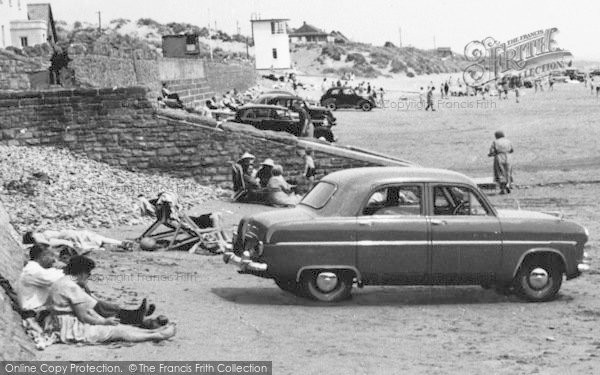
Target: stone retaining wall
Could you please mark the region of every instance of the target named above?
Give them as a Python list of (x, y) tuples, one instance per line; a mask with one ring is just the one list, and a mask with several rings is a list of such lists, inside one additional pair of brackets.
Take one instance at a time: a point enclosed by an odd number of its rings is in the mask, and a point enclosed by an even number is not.
[[(33, 341), (28, 338), (22, 327), (21, 318), (13, 308), (10, 300), (3, 288), (0, 288), (0, 361), (5, 360), (30, 360), (34, 359), (35, 351)], [(3, 277), (14, 287), (23, 266), (24, 260), (24, 252), (19, 244), (17, 235), (9, 222), (9, 217), (0, 202), (0, 281)]]
[(302, 173), (304, 149), (310, 148), (315, 150), (315, 160), (319, 176), (340, 169), (371, 165), (407, 165), (404, 162), (368, 153), (337, 147), (314, 140), (296, 138), (288, 133), (260, 131), (250, 126), (236, 123), (225, 123), (218, 129), (214, 120), (189, 114), (180, 110), (155, 110), (147, 98), (147, 89), (140, 87), (120, 89), (86, 89), (40, 92), (0, 93), (0, 144), (62, 146), (95, 160), (132, 170), (167, 174), (178, 177), (192, 177), (202, 183), (228, 186), (230, 182), (230, 162), (235, 160), (246, 151), (252, 152), (259, 159), (269, 157), (282, 164), (287, 176), (294, 179)]

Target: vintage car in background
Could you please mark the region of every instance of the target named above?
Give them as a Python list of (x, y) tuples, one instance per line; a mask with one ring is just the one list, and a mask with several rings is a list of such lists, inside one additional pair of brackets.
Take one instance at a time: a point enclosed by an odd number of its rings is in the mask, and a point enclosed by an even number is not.
[(494, 288), (504, 293), (513, 291), (529, 301), (547, 301), (555, 298), (564, 278), (572, 279), (589, 269), (589, 260), (584, 250), (589, 235), (587, 229), (575, 223), (553, 215), (522, 210), (495, 209), (469, 177), (451, 171), (408, 167), (370, 167), (344, 170), (327, 175), (308, 193), (297, 207), (266, 212), (242, 218), (234, 239), (233, 251), (224, 254), (224, 261), (238, 265), (241, 272), (272, 279), (284, 290), (323, 301), (338, 301), (349, 297), (353, 285), (480, 285)]
[(254, 126), (256, 128), (262, 130), (267, 130), (287, 132), (296, 136), (300, 136), (301, 128), (297, 116), (293, 116), (292, 112), (288, 109), (280, 106), (259, 104), (248, 104), (239, 108), (235, 115), (234, 121)]
[[(302, 129), (300, 122), (298, 113), (290, 110), (288, 108), (276, 105), (258, 104), (246, 104), (238, 109), (233, 120), (233, 121), (251, 125), (258, 129), (263, 130), (282, 131), (287, 132), (296, 136), (300, 136)], [(314, 126), (313, 137), (318, 139), (322, 138), (329, 142), (335, 142), (335, 138), (329, 126)]]
[(376, 104), (372, 97), (360, 95), (351, 87), (332, 87), (327, 90), (320, 100), (321, 106), (333, 111), (339, 108), (356, 108), (365, 111), (369, 111), (376, 106)]
[(290, 93), (274, 92), (276, 93), (268, 93), (258, 96), (253, 102), (257, 104), (265, 104), (276, 105), (288, 108), (293, 112), (296, 105), (300, 105), (308, 112), (314, 127), (314, 138), (321, 138), (321, 137), (330, 142), (334, 142), (335, 138), (332, 131), (332, 126), (336, 125), (336, 119), (328, 108), (309, 105), (304, 99)]
[(302, 98), (291, 93), (279, 92), (270, 92), (261, 95), (254, 99), (252, 103), (261, 104), (266, 104), (282, 106), (292, 110), (296, 104), (299, 104), (305, 108), (309, 114), (315, 126), (321, 126), (330, 127), (335, 125), (337, 120), (329, 109), (323, 107), (311, 105)]

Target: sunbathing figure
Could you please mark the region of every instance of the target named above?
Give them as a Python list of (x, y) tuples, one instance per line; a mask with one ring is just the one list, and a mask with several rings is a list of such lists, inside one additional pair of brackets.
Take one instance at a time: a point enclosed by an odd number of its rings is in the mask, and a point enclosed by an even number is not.
[(115, 249), (113, 248), (128, 246), (128, 242), (109, 238), (87, 230), (48, 230), (41, 232), (26, 232), (23, 236), (23, 244), (29, 245), (32, 244), (44, 244), (55, 247), (63, 245), (76, 249), (78, 252), (83, 253), (94, 250)]

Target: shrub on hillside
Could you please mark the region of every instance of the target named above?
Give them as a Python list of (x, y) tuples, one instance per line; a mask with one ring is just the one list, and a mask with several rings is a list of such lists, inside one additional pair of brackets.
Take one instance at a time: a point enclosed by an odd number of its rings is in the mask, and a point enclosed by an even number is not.
[(398, 73), (404, 71), (406, 71), (407, 67), (406, 63), (403, 61), (397, 58), (396, 58), (392, 60), (391, 65), (391, 70), (389, 70), (393, 73)]
[(350, 62), (354, 61), (354, 64), (357, 65), (363, 65), (367, 64), (366, 58), (360, 53), (349, 53), (346, 58), (346, 62)]
[(340, 61), (341, 59), (341, 55), (346, 53), (344, 52), (346, 52), (343, 48), (338, 46), (334, 44), (327, 44), (322, 48), (321, 55), (328, 56), (334, 60), (336, 61)]
[(414, 78), (415, 76), (416, 75), (412, 72), (408, 72), (407, 71), (406, 76), (410, 78)]
[(379, 68), (383, 69), (387, 67), (390, 62), (393, 58), (393, 54), (389, 53), (386, 51), (374, 51), (370, 52), (371, 64), (375, 64)]

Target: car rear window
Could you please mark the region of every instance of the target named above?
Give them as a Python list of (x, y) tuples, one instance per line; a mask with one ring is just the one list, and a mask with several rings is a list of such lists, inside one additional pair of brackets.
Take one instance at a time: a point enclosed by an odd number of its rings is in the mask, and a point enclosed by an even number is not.
[(321, 181), (315, 185), (313, 189), (302, 199), (301, 204), (306, 205), (315, 209), (320, 209), (325, 206), (332, 196), (336, 189), (335, 185), (331, 183)]

